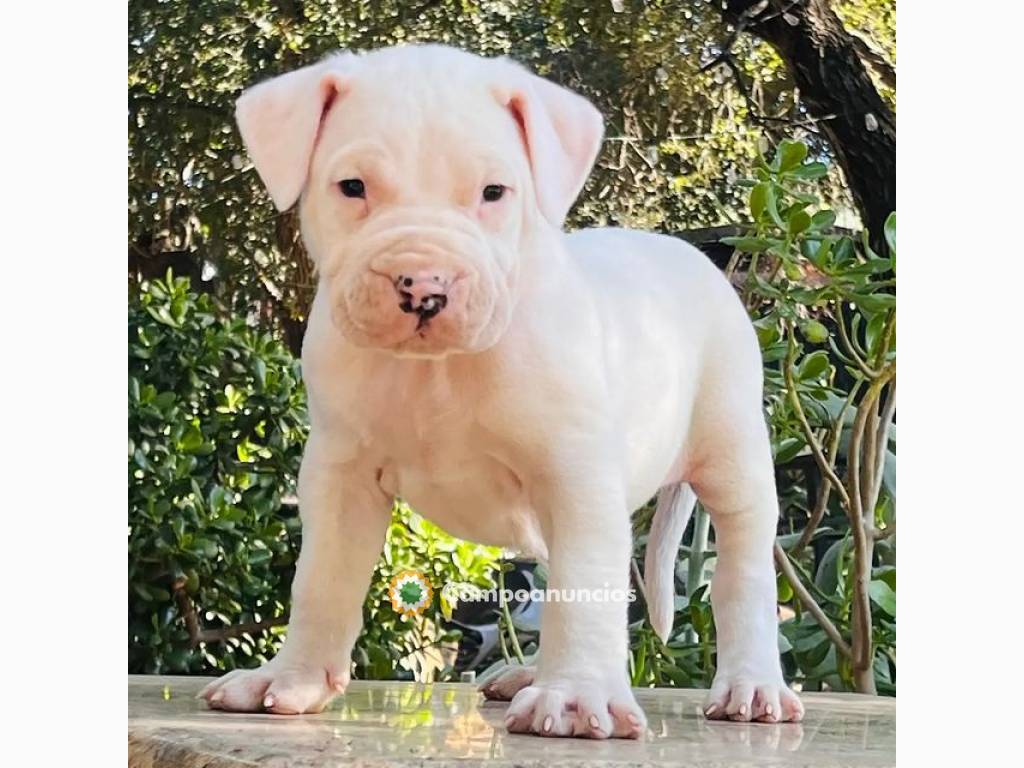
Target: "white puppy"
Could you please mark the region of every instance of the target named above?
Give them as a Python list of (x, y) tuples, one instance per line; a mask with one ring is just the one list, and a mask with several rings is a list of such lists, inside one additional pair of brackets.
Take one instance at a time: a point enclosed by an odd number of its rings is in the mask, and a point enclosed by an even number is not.
[[(674, 556), (696, 494), (712, 513), (719, 556), (711, 590), (718, 635), (718, 666), (706, 714), (736, 720), (798, 720), (802, 703), (784, 684), (777, 649), (776, 591), (772, 555), (778, 513), (769, 438), (762, 412), (762, 368), (755, 333), (732, 288), (704, 254), (674, 238), (614, 229), (562, 233), (561, 227), (596, 158), (603, 137), (602, 117), (588, 101), (505, 60), (485, 59), (439, 45), (340, 55), (251, 88), (238, 100), (237, 119), (250, 155), (279, 210), (300, 202), (303, 237), (320, 276), (302, 354), (312, 424), (298, 486), (304, 540), (294, 583), (290, 629), (283, 650), (260, 670), (233, 672), (210, 685), (203, 694), (214, 708), (292, 713), (317, 712), (348, 685), (351, 649), (360, 631), (364, 596), (388, 526), (395, 495), (458, 537), (515, 548), (548, 561), (551, 590), (628, 590), (632, 512), (661, 490), (646, 568), (654, 627), (664, 637), (672, 626)], [(537, 669), (515, 670), (488, 690), (512, 698), (505, 723), (511, 731), (553, 735), (636, 737), (646, 725), (627, 680), (627, 603), (612, 600), (545, 604)]]

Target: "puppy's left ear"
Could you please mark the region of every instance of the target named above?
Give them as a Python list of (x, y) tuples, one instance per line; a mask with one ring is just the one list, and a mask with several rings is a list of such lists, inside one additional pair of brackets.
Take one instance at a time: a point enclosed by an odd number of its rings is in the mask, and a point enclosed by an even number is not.
[(511, 87), (499, 89), (499, 98), (509, 107), (520, 126), (526, 146), (539, 207), (546, 219), (556, 227), (561, 227), (567, 214), (585, 183), (600, 150), (604, 131), (602, 115), (586, 98), (515, 66)]

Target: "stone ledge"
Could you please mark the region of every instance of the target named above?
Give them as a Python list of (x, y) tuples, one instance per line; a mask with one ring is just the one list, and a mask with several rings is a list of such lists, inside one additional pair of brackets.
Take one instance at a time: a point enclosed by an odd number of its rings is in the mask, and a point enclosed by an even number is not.
[(746, 768), (754, 766), (878, 767), (896, 765), (895, 699), (845, 694), (805, 694), (806, 718), (801, 724), (770, 725), (708, 722), (699, 713), (704, 691), (675, 689), (639, 689), (635, 692), (649, 719), (649, 734), (641, 741), (556, 739), (507, 734), (502, 723), (506, 704), (485, 701), (471, 685), (356, 682), (322, 714), (298, 717), (215, 712), (193, 698), (207, 678), (129, 676), (128, 708), (129, 768), (235, 768), (258, 765), (270, 768), (304, 768), (312, 766), (399, 766), (406, 768), (463, 768), (486, 763), (498, 766), (596, 768), (684, 765), (699, 768)]

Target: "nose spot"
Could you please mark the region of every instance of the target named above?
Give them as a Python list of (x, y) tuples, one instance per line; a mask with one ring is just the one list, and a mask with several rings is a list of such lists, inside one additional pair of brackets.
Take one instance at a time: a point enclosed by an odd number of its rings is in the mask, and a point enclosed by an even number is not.
[(448, 284), (437, 275), (425, 276), (415, 276), (399, 275), (394, 282), (395, 288), (399, 296), (399, 307), (403, 312), (416, 314), (419, 318), (417, 330), (421, 328), (432, 318), (442, 311), (447, 304), (448, 298), (447, 294)]

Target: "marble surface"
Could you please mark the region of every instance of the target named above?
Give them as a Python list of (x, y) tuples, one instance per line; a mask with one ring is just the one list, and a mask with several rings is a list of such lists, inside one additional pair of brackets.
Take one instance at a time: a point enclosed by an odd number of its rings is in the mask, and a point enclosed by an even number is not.
[(234, 768), (257, 765), (272, 768), (297, 768), (309, 766), (470, 766), (483, 762), (505, 766), (597, 767), (686, 765), (701, 768), (733, 768), (751, 766), (890, 766), (896, 763), (896, 700), (848, 694), (803, 694), (807, 717), (802, 723), (778, 725), (708, 722), (699, 713), (703, 691), (671, 689), (641, 689), (636, 694), (649, 719), (649, 731), (641, 741), (560, 739), (508, 734), (502, 725), (506, 703), (486, 702), (473, 685), (356, 682), (322, 714), (296, 717), (211, 711), (193, 696), (207, 682), (205, 678), (129, 676), (128, 716), (129, 766), (144, 768)]

